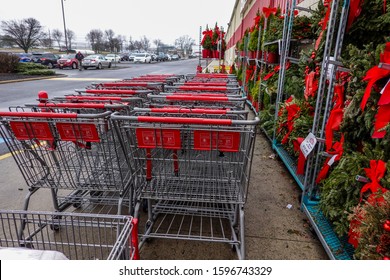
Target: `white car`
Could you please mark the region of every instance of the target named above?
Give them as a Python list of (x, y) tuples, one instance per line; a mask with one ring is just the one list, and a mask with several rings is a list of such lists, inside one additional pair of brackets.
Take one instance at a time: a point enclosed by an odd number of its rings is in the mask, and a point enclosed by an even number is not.
[(150, 54), (148, 53), (136, 53), (132, 54), (134, 55), (134, 63), (140, 62), (147, 63), (151, 63), (151, 61), (152, 59)]
[(109, 60), (114, 63), (120, 63), (121, 58), (119, 54), (110, 54), (112, 53), (108, 54), (107, 53), (106, 58)]

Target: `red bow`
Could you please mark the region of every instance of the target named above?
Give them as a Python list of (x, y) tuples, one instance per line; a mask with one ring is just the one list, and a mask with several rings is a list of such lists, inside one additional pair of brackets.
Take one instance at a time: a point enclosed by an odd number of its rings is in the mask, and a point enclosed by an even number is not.
[(267, 18), (272, 14), (276, 14), (277, 10), (276, 8), (271, 8), (263, 7), (263, 12), (266, 18)]
[[(367, 86), (361, 103), (361, 108), (363, 112), (365, 107), (365, 106), (369, 97), (370, 97), (372, 87), (377, 81), (390, 75), (390, 70), (383, 69), (378, 67), (379, 66), (375, 66), (369, 70), (364, 78), (365, 81), (369, 81)], [(390, 103), (390, 86), (387, 84), (384, 89), (384, 91), (379, 101), (378, 105), (384, 105)], [(380, 54), (380, 62), (385, 63), (390, 63), (390, 41), (386, 45), (384, 52)]]
[[(370, 180), (370, 182), (364, 185), (361, 190), (360, 193), (360, 201), (362, 201), (363, 195), (366, 191), (371, 191), (371, 195), (368, 197), (367, 202), (371, 204), (377, 201), (378, 202), (382, 201), (381, 200), (381, 199), (376, 199), (376, 193), (380, 190), (384, 194), (387, 190), (380, 185), (380, 179), (382, 179), (386, 171), (386, 163), (381, 160), (375, 161), (377, 160), (371, 160), (370, 163), (370, 168), (364, 168), (366, 175)], [(383, 201), (383, 196), (382, 198)]]
[(359, 16), (361, 12), (362, 8), (363, 0), (351, 0), (350, 3), (350, 5), (346, 29), (348, 33), (348, 31), (353, 23)]
[(377, 81), (390, 75), (390, 70), (386, 70), (378, 67), (379, 66), (375, 66), (369, 70), (363, 80), (368, 81), (368, 84), (365, 90), (365, 91), (360, 107), (362, 111), (364, 111), (366, 104), (371, 93), (372, 88)]
[(298, 105), (294, 103), (286, 106), (287, 114), (287, 123), (285, 124), (287, 127), (287, 132), (281, 142), (282, 144), (286, 144), (291, 133), (294, 127), (294, 121), (299, 115), (300, 109), (301, 109)]

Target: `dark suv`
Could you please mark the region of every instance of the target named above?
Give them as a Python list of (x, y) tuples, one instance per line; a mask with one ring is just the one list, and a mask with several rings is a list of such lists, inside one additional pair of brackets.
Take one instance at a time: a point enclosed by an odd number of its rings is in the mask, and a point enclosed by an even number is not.
[(57, 65), (58, 56), (57, 56), (52, 53), (33, 53), (31, 58), (32, 62), (37, 63), (39, 63), (46, 66), (50, 69), (56, 67)]
[(166, 61), (168, 60), (168, 56), (164, 53), (163, 52), (159, 52), (159, 54), (157, 56), (156, 61)]

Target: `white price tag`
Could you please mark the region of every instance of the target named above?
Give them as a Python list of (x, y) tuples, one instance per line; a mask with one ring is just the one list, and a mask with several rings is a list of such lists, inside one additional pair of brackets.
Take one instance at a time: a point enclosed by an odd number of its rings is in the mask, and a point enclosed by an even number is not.
[(335, 161), (335, 159), (337, 156), (338, 155), (333, 155), (330, 160), (329, 160), (327, 164), (330, 166), (332, 166)]
[(317, 140), (314, 134), (310, 133), (309, 134), (303, 141), (300, 146), (300, 149), (306, 159), (308, 155), (309, 155), (314, 148), (317, 142)]
[(384, 90), (385, 92), (386, 87), (390, 86), (389, 82), (390, 84), (390, 78), (384, 87), (383, 87), (380, 93), (381, 94), (383, 94)]

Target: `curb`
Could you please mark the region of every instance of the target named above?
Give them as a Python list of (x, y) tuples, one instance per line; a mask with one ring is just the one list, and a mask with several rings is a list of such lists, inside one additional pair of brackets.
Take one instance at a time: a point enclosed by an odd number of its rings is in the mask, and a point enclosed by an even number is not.
[(63, 77), (67, 77), (67, 75), (63, 74), (59, 74), (55, 75), (47, 76), (42, 76), (27, 78), (18, 79), (14, 80), (10, 80), (0, 81), (0, 84), (14, 83), (19, 82), (31, 81), (38, 80), (49, 79)]

